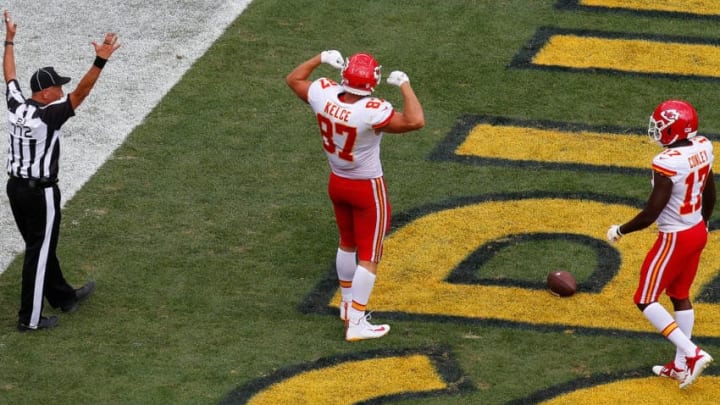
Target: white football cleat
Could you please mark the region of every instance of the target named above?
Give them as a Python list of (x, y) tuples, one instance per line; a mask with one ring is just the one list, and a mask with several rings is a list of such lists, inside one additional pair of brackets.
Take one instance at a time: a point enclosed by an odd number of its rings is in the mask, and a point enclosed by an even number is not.
[(390, 326), (386, 324), (380, 325), (373, 325), (368, 322), (371, 317), (369, 313), (359, 319), (357, 322), (350, 320), (346, 321), (346, 328), (345, 339), (350, 342), (369, 339), (378, 338), (386, 335), (390, 331)]
[(706, 352), (698, 347), (696, 349), (695, 356), (691, 357), (686, 357), (687, 364), (686, 369), (686, 376), (679, 386), (682, 389), (687, 387), (693, 383), (699, 376), (709, 365), (714, 359)]
[(687, 374), (685, 370), (676, 367), (674, 361), (672, 361), (663, 366), (659, 365), (653, 366), (652, 370), (657, 376), (671, 378), (681, 382), (685, 379)]

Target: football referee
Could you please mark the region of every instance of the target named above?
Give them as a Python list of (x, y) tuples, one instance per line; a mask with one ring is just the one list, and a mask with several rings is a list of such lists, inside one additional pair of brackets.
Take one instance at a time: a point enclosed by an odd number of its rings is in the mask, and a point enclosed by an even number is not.
[(51, 306), (65, 312), (74, 312), (80, 303), (94, 291), (95, 284), (92, 280), (76, 290), (64, 279), (56, 253), (61, 215), (60, 208), (61, 195), (58, 186), (60, 128), (71, 117), (75, 115), (75, 110), (86, 98), (95, 84), (107, 60), (120, 47), (115, 33), (107, 33), (102, 44), (92, 43), (96, 54), (93, 64), (70, 94), (65, 95), (62, 86), (69, 82), (71, 78), (61, 76), (51, 67), (44, 67), (33, 73), (30, 80), (31, 97), (26, 100), (17, 81), (14, 51), (14, 40), (17, 28), (6, 9), (4, 13), (6, 32), (3, 63), (9, 124), (8, 130), (7, 191), (14, 219), (25, 242), (25, 253), (22, 273), (21, 300), (17, 330), (24, 332), (55, 327), (58, 322), (57, 316), (43, 317), (43, 303), (45, 297)]

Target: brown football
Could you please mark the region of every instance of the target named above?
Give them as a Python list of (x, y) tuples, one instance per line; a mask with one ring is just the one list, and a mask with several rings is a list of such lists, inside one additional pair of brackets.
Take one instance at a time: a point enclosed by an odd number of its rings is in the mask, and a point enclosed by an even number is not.
[(555, 270), (547, 274), (547, 286), (553, 294), (563, 297), (568, 297), (573, 295), (577, 290), (576, 280), (572, 274), (563, 270)]

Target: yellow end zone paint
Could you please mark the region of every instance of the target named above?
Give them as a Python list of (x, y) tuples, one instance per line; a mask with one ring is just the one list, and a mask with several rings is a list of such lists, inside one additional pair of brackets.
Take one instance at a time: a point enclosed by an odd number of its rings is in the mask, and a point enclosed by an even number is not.
[(555, 130), (515, 126), (501, 126), (489, 124), (479, 124), (473, 128), (456, 150), (456, 154), (466, 156), (557, 163), (576, 163), (593, 165), (647, 168), (649, 173), (649, 165), (654, 155), (661, 151), (660, 147), (655, 148), (647, 136), (590, 132), (567, 132)]
[(367, 401), (373, 398), (403, 393), (423, 392), (447, 389), (447, 385), (437, 373), (431, 360), (426, 356), (418, 354), (409, 356), (402, 356), (344, 362), (326, 368), (308, 371), (281, 381), (260, 392), (247, 402), (252, 405), (301, 404), (349, 404)]
[[(620, 269), (599, 293), (578, 293), (568, 298), (554, 297), (547, 291), (505, 286), (447, 283), (445, 279), (466, 257), (483, 245), (510, 235), (534, 233), (567, 233), (583, 235), (603, 240), (609, 224), (634, 216), (639, 211), (636, 207), (585, 200), (550, 198), (529, 198), (529, 199), (483, 202), (429, 213), (400, 228), (386, 239), (385, 254), (373, 292), (371, 305), (379, 310), (419, 315), (430, 315), (502, 320), (537, 325), (563, 325), (569, 328), (579, 327), (656, 333), (631, 301), (637, 283), (637, 276), (646, 252), (643, 246), (651, 246), (656, 237), (656, 227), (629, 235), (615, 245), (622, 257)], [(712, 321), (712, 316), (720, 311), (720, 304), (694, 303), (697, 319), (694, 335), (720, 337), (720, 323)], [(703, 255), (696, 281), (691, 291), (691, 298), (695, 296), (720, 273), (720, 255)], [(709, 243), (715, 243), (719, 230), (711, 233)], [(340, 300), (339, 291), (329, 304), (337, 305)], [(663, 296), (661, 302), (667, 305), (669, 301)]]
[(671, 42), (664, 42), (636, 39), (624, 39), (558, 34), (551, 37), (548, 41), (532, 59), (531, 64), (543, 66), (553, 66), (582, 69), (597, 68), (618, 71), (651, 74), (662, 74), (686, 76), (698, 76), (720, 78), (720, 47), (706, 44), (698, 44)]
[(716, 405), (720, 396), (720, 377), (703, 374), (695, 383), (685, 390), (678, 389), (678, 382), (667, 378), (652, 377), (622, 380), (610, 383), (597, 385), (573, 391), (539, 403), (543, 405), (579, 404), (640, 404), (653, 403), (707, 405)]
[(661, 1), (655, 0), (580, 0), (578, 5), (612, 8), (618, 8), (634, 10), (671, 12), (684, 13), (689, 13), (703, 15), (720, 15), (720, 4), (715, 0), (665, 0)]

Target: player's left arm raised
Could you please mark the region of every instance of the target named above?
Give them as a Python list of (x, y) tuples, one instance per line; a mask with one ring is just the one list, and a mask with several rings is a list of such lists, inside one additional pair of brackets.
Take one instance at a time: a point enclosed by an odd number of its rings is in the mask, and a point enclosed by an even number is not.
[(399, 87), (403, 98), (403, 112), (396, 111), (393, 115), (388, 124), (381, 128), (382, 132), (393, 133), (403, 133), (422, 128), (425, 124), (424, 113), (423, 108), (420, 102), (410, 84), (409, 78), (406, 73), (399, 71), (392, 71), (387, 80), (388, 83)]

